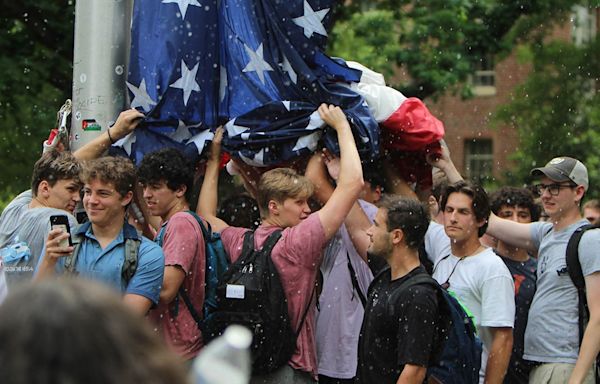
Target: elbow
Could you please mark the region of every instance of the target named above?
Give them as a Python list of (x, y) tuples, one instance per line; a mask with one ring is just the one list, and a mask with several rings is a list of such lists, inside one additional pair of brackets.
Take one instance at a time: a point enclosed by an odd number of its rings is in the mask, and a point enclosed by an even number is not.
[(168, 304), (172, 302), (175, 298), (176, 297), (178, 292), (176, 290), (174, 291), (167, 288), (166, 290), (164, 286), (163, 287), (160, 292), (159, 299), (159, 303), (162, 304)]

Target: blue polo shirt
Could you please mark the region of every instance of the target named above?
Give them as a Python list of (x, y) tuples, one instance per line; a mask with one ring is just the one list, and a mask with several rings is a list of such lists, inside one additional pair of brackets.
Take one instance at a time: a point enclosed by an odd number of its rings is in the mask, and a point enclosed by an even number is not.
[[(78, 227), (75, 234), (83, 234), (83, 238), (74, 268), (80, 276), (102, 282), (124, 293), (140, 295), (151, 300), (154, 304), (158, 304), (160, 292), (163, 280), (164, 266), (164, 258), (162, 250), (157, 244), (139, 235), (134, 227), (126, 223), (116, 239), (103, 250), (92, 232), (91, 223), (88, 222)], [(125, 260), (125, 238), (134, 238), (141, 239), (137, 269), (127, 285), (122, 277), (122, 267)], [(56, 264), (56, 272), (60, 274), (65, 272), (64, 261), (62, 257)]]

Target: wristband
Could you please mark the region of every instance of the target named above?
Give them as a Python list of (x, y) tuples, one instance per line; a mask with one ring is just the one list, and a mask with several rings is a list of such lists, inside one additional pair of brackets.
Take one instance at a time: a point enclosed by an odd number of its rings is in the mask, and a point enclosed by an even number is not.
[(110, 127), (109, 127), (106, 132), (107, 132), (108, 137), (111, 144), (115, 144), (115, 142), (111, 136), (110, 133)]

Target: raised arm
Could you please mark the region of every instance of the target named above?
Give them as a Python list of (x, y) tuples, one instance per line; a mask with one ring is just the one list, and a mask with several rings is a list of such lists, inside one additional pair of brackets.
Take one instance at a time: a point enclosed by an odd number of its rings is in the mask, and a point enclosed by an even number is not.
[(322, 104), (318, 110), (321, 117), (329, 126), (336, 130), (340, 149), (340, 175), (336, 187), (328, 201), (318, 213), (321, 222), (325, 231), (326, 238), (329, 239), (333, 236), (342, 224), (359, 195), (364, 184), (360, 159), (352, 133), (350, 126), (342, 110), (338, 107), (331, 105)]
[(219, 127), (216, 131), (211, 145), (209, 158), (206, 164), (206, 168), (204, 178), (200, 192), (196, 213), (204, 218), (211, 225), (213, 232), (220, 232), (229, 226), (226, 222), (218, 218), (217, 215), (219, 168), (220, 163), (221, 145), (223, 134), (223, 128)]
[(439, 169), (445, 173), (448, 179), (448, 184), (453, 184), (459, 181), (463, 180), (463, 178), (458, 171), (455, 166), (451, 158), (449, 150), (444, 140), (441, 140), (440, 142), (442, 150), (441, 155), (431, 153), (426, 156), (427, 161), (430, 165)]
[(490, 213), (489, 222), (487, 230), (487, 234), (492, 236), (497, 239), (513, 246), (525, 249), (532, 252), (536, 252), (537, 250), (534, 246), (531, 236), (531, 224), (522, 223), (500, 218), (493, 213)]
[[(336, 182), (339, 177), (339, 158), (332, 155), (328, 151), (324, 150), (322, 154), (316, 153), (310, 160), (306, 170), (306, 176), (312, 181), (315, 186), (315, 197), (321, 204), (325, 204), (334, 192), (334, 188), (327, 176), (327, 171)], [(371, 226), (371, 222), (359, 203), (355, 201), (344, 222), (357, 253), (367, 262), (367, 249), (370, 243), (370, 239), (366, 234), (366, 230)]]
[(141, 121), (145, 115), (135, 109), (129, 109), (120, 113), (115, 124), (107, 129), (107, 130), (97, 137), (74, 152), (73, 155), (80, 160), (91, 160), (99, 157), (113, 144), (133, 131)]

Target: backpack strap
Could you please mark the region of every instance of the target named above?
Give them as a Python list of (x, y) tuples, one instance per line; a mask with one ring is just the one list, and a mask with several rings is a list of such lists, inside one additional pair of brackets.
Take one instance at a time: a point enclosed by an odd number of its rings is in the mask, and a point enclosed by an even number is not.
[[(193, 305), (189, 296), (185, 290), (182, 284), (179, 288), (178, 293), (184, 302), (190, 314), (196, 323), (200, 331), (204, 334), (204, 321), (201, 316)], [(207, 222), (207, 228), (204, 224), (203, 220), (194, 211), (188, 210), (187, 212), (195, 218), (199, 225), (201, 229), (205, 244), (205, 258), (206, 256), (206, 250), (208, 242), (211, 240), (212, 234), (212, 229), (210, 223)], [(204, 284), (207, 284), (206, 280)], [(178, 302), (176, 305), (178, 306)]]
[(141, 240), (135, 228), (126, 222), (125, 221), (123, 228), (123, 234), (125, 241), (124, 252), (125, 250), (124, 261), (121, 273), (122, 278), (127, 285), (136, 272), (138, 266), (139, 250), (141, 244)]
[(77, 274), (75, 267), (78, 255), (79, 254), (81, 245), (84, 240), (84, 235), (91, 225), (91, 223), (87, 222), (77, 226), (73, 234), (72, 233), (73, 247), (74, 247), (73, 252), (69, 255), (65, 257), (64, 262), (64, 267), (68, 274), (72, 274), (73, 275)]
[(347, 262), (353, 288), (353, 289), (357, 294), (364, 309), (366, 306), (366, 298), (359, 286), (357, 276), (350, 259), (349, 252), (346, 252), (347, 258)]
[(300, 333), (307, 316), (313, 300), (316, 290), (316, 286), (315, 284), (312, 291), (311, 296), (305, 309), (296, 332), (295, 331), (295, 335), (296, 339), (298, 337)]
[(596, 227), (590, 224), (585, 224), (575, 230), (568, 242), (566, 252), (566, 261), (568, 274), (577, 290), (579, 302), (578, 308), (579, 316), (579, 342), (582, 342), (586, 323), (589, 316), (589, 311), (587, 303), (585, 282), (579, 258), (578, 248), (581, 238), (586, 231)]
[[(123, 227), (123, 231), (125, 244), (125, 251), (124, 260), (121, 272), (121, 276), (127, 285), (137, 270), (139, 251), (141, 241), (134, 227), (125, 222)], [(85, 234), (91, 225), (90, 221), (79, 225), (78, 225), (73, 235), (73, 244), (74, 250), (70, 255), (65, 257), (64, 266), (68, 274), (76, 274), (75, 266), (80, 251), (81, 245), (84, 240)]]

